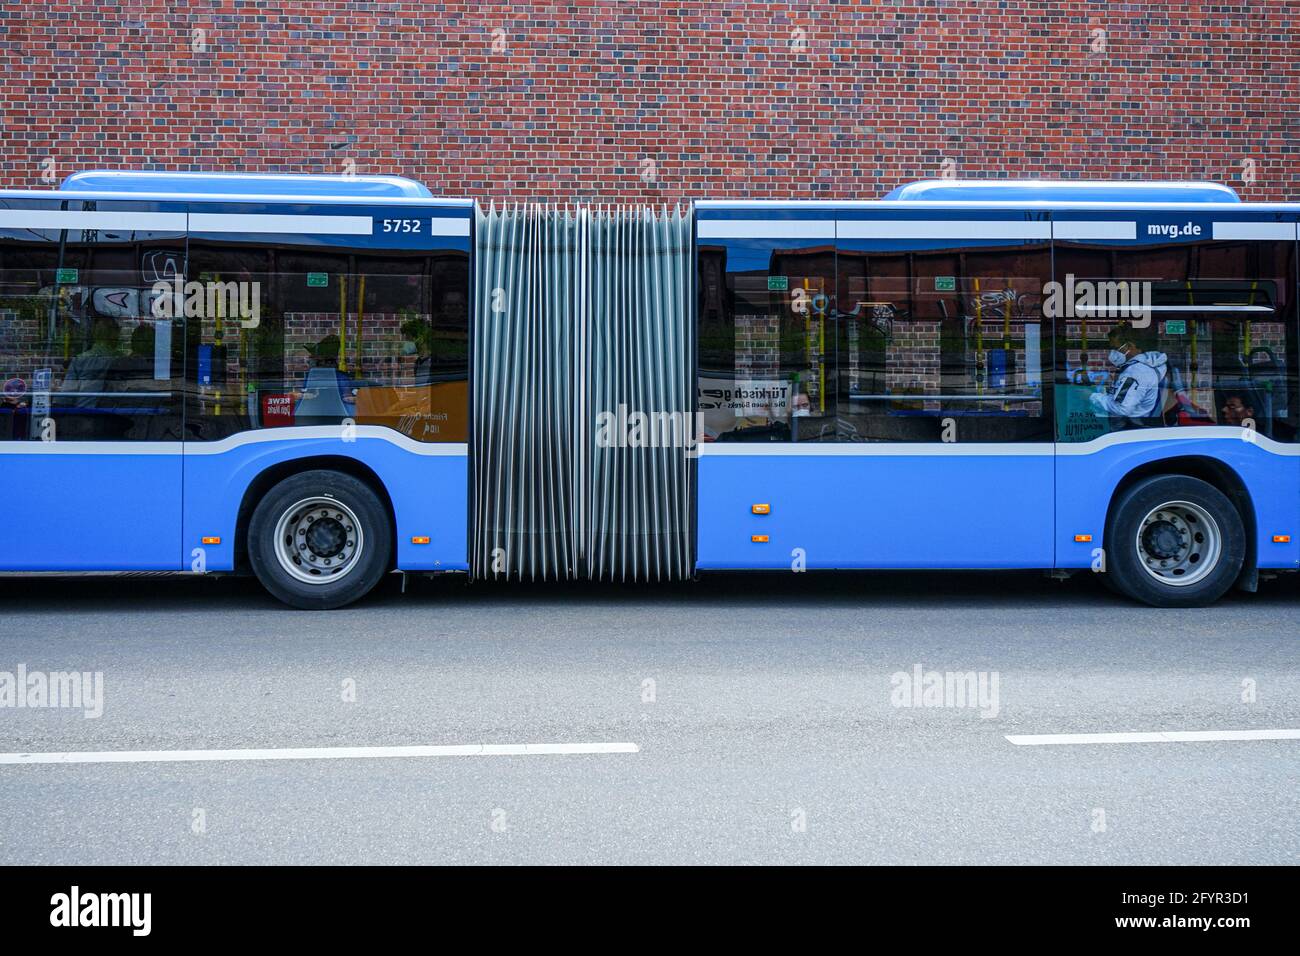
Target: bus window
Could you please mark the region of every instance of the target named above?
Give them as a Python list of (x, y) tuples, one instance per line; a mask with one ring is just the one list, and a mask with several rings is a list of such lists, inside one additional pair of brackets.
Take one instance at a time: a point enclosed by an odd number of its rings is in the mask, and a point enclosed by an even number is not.
[(190, 270), (202, 283), (237, 288), (240, 299), (218, 295), (199, 321), (191, 320), (187, 344), (191, 362), (188, 411), (191, 435), (210, 440), (247, 429), (350, 423), (390, 427), (420, 441), (467, 441), (468, 307), (468, 257), (462, 252), (377, 255), (324, 253), (293, 248), (273, 249), (198, 242), (191, 245)]
[(0, 392), (0, 441), (25, 441), (40, 437), (41, 422), (47, 418), (54, 371), (54, 346), (58, 338), (57, 294), (58, 243), (50, 238), (18, 230), (7, 230), (0, 234), (0, 378), (3, 388)]
[(1139, 428), (1226, 425), (1256, 428), (1260, 434), (1283, 441), (1295, 440), (1295, 313), (1293, 244), (1267, 241), (1200, 243), (1130, 245), (1103, 251), (1058, 243), (1058, 265), (1066, 307), (1057, 322), (1059, 373), (1057, 383), (1058, 434), (1061, 441), (1086, 441), (1111, 432)]
[(839, 254), (838, 412), (843, 441), (1050, 441), (1050, 420), (1045, 413), (1043, 366), (1050, 351), (1045, 344), (1042, 317), (1042, 292), (1049, 273), (1049, 253), (1045, 241), (995, 249), (984, 246), (930, 248), (935, 242), (918, 242), (915, 248), (887, 248), (880, 242), (841, 240)]
[(699, 401), (705, 441), (749, 442), (836, 441), (834, 365), (834, 249), (827, 241), (737, 239), (702, 242), (699, 249), (700, 343)]
[(61, 249), (54, 232), (46, 241), (0, 242), (0, 344), (0, 381), (4, 381), (0, 410), (0, 440), (91, 441), (180, 441), (181, 410), (178, 396), (182, 358), (174, 321), (166, 309), (155, 308), (160, 298), (154, 284), (174, 278), (184, 254), (184, 237), (134, 229), (67, 230)]

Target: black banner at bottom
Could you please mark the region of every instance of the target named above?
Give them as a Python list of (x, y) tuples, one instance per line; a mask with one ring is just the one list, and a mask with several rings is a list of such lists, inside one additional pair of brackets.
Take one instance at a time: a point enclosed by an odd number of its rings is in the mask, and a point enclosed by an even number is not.
[(1164, 940), (1179, 944), (1194, 938), (1230, 945), (1238, 941), (1280, 938), (1296, 922), (1287, 870), (1179, 867), (1090, 870), (1057, 868), (727, 869), (652, 869), (590, 870), (359, 868), (33, 868), (0, 870), (0, 912), (7, 942), (36, 937), (48, 942), (75, 936), (77, 942), (156, 940), (211, 943), (284, 939), (335, 945), (405, 933), (430, 933), (440, 922), (458, 938), (467, 932), (495, 941), (512, 930), (545, 938), (612, 932), (607, 938), (670, 941), (725, 934), (730, 944), (751, 938), (765, 940), (775, 928), (813, 935), (850, 932), (861, 940), (919, 933), (927, 945), (948, 940), (968, 942), (1110, 939)]

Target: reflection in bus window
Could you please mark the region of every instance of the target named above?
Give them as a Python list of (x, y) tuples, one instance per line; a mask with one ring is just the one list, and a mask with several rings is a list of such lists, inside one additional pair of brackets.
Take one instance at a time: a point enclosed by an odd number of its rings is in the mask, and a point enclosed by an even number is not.
[(705, 442), (836, 441), (835, 374), (834, 251), (823, 244), (800, 248), (797, 242), (755, 242), (739, 240), (700, 249), (701, 300), (699, 405)]
[(1113, 431), (1147, 427), (1226, 425), (1255, 428), (1266, 436), (1289, 442), (1295, 435), (1295, 344), (1294, 243), (1267, 241), (1166, 241), (1139, 244), (1064, 242), (1056, 244), (1056, 275), (1095, 296), (1058, 317), (1056, 333), (1059, 364), (1056, 410), (1059, 441), (1086, 441)]

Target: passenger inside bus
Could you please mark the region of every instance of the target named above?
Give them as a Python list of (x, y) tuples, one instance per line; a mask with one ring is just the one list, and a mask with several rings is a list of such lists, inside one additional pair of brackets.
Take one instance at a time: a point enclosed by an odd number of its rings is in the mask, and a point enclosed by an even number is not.
[(1255, 411), (1250, 399), (1242, 392), (1230, 392), (1225, 395), (1221, 409), (1223, 425), (1243, 426), (1247, 421), (1254, 421)]
[[(1113, 383), (1088, 395), (1091, 411), (1112, 430), (1148, 427), (1223, 425), (1253, 427), (1268, 436), (1272, 436), (1275, 416), (1271, 396), (1281, 388), (1274, 381), (1281, 368), (1268, 348), (1255, 348), (1248, 359), (1230, 350), (1243, 332), (1238, 323), (1204, 322), (1201, 331), (1211, 333), (1204, 341), (1226, 345), (1210, 355), (1198, 355), (1190, 343), (1178, 353), (1168, 353), (1151, 348), (1144, 332), (1124, 322), (1110, 330), (1108, 361), (1115, 370)], [(1072, 384), (1083, 384), (1092, 378), (1079, 370), (1068, 376)], [(1191, 381), (1199, 381), (1202, 387), (1193, 389)]]
[(94, 320), (91, 330), (91, 346), (73, 358), (67, 368), (60, 391), (68, 395), (63, 407), (94, 408), (99, 405), (114, 371), (114, 364), (121, 354), (119, 348), (120, 332), (117, 320), (101, 316)]
[(1116, 371), (1113, 383), (1103, 391), (1093, 393), (1088, 399), (1098, 418), (1107, 418), (1138, 426), (1161, 423), (1169, 375), (1168, 358), (1164, 352), (1152, 350), (1138, 344), (1139, 334), (1127, 323), (1120, 323), (1108, 333), (1109, 348), (1108, 359)]
[(318, 419), (331, 422), (355, 416), (356, 389), (352, 377), (339, 369), (340, 338), (332, 333), (313, 345), (303, 346), (312, 356), (311, 365), (304, 380), (300, 399), (294, 413), (295, 421)]

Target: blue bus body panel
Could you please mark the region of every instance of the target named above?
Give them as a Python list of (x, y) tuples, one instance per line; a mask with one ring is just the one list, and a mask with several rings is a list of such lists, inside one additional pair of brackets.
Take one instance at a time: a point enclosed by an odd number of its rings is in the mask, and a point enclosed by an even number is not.
[[(1244, 441), (1242, 428), (1219, 426), (1213, 427), (1158, 429), (1158, 436), (1145, 431), (1120, 432), (1088, 443), (1057, 445), (1057, 567), (1084, 568), (1092, 566), (1094, 551), (1103, 540), (1109, 502), (1118, 484), (1133, 469), (1159, 459), (1200, 455), (1224, 463), (1240, 476), (1253, 504), (1256, 520), (1256, 550), (1259, 568), (1295, 568), (1300, 566), (1300, 446), (1280, 444), (1258, 435), (1254, 441)], [(1074, 542), (1074, 535), (1092, 535), (1092, 542)], [(1273, 535), (1291, 536), (1290, 542), (1273, 543)]]
[[(319, 427), (246, 432), (223, 442), (181, 444), (117, 443), (88, 454), (69, 444), (55, 449), (24, 443), (32, 451), (0, 449), (0, 470), (21, 506), (10, 509), (0, 556), (1, 571), (163, 571), (198, 570), (201, 547), (203, 571), (234, 570), (237, 516), (247, 487), (263, 469), (296, 459), (319, 456), (345, 457), (363, 463), (379, 477), (391, 499), (396, 520), (398, 567), (403, 570), (467, 570), (468, 460), (464, 444), (421, 444), (379, 426), (360, 426), (355, 441), (342, 440), (339, 428)], [(203, 545), (203, 537), (220, 537), (220, 545)], [(429, 537), (428, 545), (412, 544), (412, 537)], [(309, 432), (316, 434), (306, 437), (276, 432)]]
[[(263, 470), (296, 459), (323, 456), (347, 458), (361, 463), (375, 473), (390, 496), (396, 521), (397, 567), (403, 570), (467, 570), (468, 460), (465, 444), (421, 444), (381, 426), (357, 426), (355, 439), (345, 440), (336, 426), (311, 426), (247, 432), (206, 445), (192, 442), (186, 445), (184, 544), (187, 566), (196, 558), (195, 549), (202, 548), (206, 571), (226, 571), (235, 568), (235, 534), (240, 504), (249, 485)], [(221, 545), (202, 545), (203, 537), (221, 537)], [(412, 537), (429, 537), (430, 544), (413, 545)]]
[(3, 521), (3, 545), (0, 549), (0, 571), (104, 571), (181, 570), (181, 444), (153, 445), (114, 443), (113, 449), (97, 448), (91, 443), (67, 443), (56, 449), (43, 442), (0, 443), (0, 473), (11, 500)]
[[(704, 447), (699, 463), (699, 569), (786, 569), (800, 557), (808, 569), (901, 568), (1042, 568), (1052, 567), (1052, 449), (1045, 443), (1033, 454), (975, 453), (976, 445), (951, 455), (952, 444), (943, 449), (927, 446), (928, 454), (905, 454), (906, 446), (875, 446), (882, 453), (862, 454), (860, 445), (822, 446), (808, 454), (735, 453), (732, 446), (722, 455)], [(754, 504), (769, 505), (769, 514), (753, 514)], [(767, 536), (767, 542), (752, 541), (754, 535)]]

